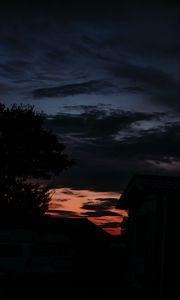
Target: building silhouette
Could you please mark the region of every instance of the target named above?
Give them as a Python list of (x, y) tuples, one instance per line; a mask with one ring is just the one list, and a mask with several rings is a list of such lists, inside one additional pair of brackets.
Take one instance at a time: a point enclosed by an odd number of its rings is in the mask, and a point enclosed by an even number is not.
[(100, 271), (103, 267), (103, 255), (110, 240), (110, 235), (95, 224), (84, 218), (60, 218), (45, 215), (40, 217), (12, 217), (0, 218), (0, 276), (27, 276), (41, 274), (41, 276), (49, 276), (49, 274), (56, 274), (70, 277), (75, 275), (80, 277), (93, 273), (95, 268)]
[(141, 290), (144, 296), (144, 299), (156, 299), (161, 300), (166, 298), (171, 289), (171, 297), (173, 292), (173, 284), (171, 287), (169, 275), (173, 279), (175, 266), (177, 263), (177, 258), (176, 254), (170, 255), (169, 248), (173, 249), (175, 241), (174, 239), (174, 235), (176, 228), (175, 212), (180, 195), (180, 177), (144, 175), (134, 175), (127, 186), (127, 187), (116, 205), (118, 209), (124, 209), (129, 212), (128, 229), (127, 228), (128, 240), (128, 253), (127, 266), (128, 268), (127, 277), (130, 287)]

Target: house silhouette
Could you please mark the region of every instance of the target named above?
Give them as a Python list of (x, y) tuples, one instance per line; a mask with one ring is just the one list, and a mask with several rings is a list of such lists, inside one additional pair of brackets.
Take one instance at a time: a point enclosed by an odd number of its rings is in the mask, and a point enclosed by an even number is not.
[(92, 274), (95, 268), (100, 271), (103, 266), (103, 254), (110, 241), (110, 235), (92, 222), (85, 218), (62, 218), (45, 215), (46, 216), (30, 217), (31, 216), (22, 217), (12, 216), (0, 218), (0, 276), (19, 276), (34, 275), (49, 276), (49, 274), (57, 274), (70, 277), (71, 276), (81, 277)]
[[(127, 262), (128, 268), (127, 277), (130, 287), (141, 290), (144, 299), (156, 299), (158, 300), (167, 299), (168, 293), (171, 293), (171, 298), (174, 289), (173, 284), (170, 287), (170, 280), (169, 276), (173, 277), (175, 273), (175, 267), (177, 264), (177, 257), (173, 247), (177, 239), (174, 239), (177, 226), (175, 216), (175, 212), (180, 195), (180, 177), (147, 175), (137, 174), (132, 177), (124, 192), (117, 203), (117, 208), (127, 210), (129, 215), (127, 235), (128, 233), (128, 257)], [(170, 255), (170, 247), (174, 255)]]

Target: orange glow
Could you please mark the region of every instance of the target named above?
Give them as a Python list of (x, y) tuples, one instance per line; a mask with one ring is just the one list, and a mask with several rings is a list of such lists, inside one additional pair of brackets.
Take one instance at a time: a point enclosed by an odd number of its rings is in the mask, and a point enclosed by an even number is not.
[[(90, 190), (77, 190), (69, 188), (59, 188), (52, 190), (53, 194), (52, 198), (49, 204), (49, 214), (54, 215), (70, 217), (87, 217), (89, 220), (102, 227), (104, 226), (104, 230), (114, 235), (119, 234), (120, 232), (120, 224), (124, 216), (128, 215), (125, 211), (116, 209), (115, 208), (116, 203), (120, 196), (120, 193), (114, 192), (98, 192)], [(102, 216), (96, 216), (96, 209), (88, 209), (82, 208), (83, 205), (89, 203), (96, 206), (97, 204), (100, 205), (102, 200), (103, 205), (103, 200), (106, 201), (106, 199), (111, 199), (111, 206), (107, 209), (106, 207), (105, 212), (108, 215)], [(111, 223), (115, 226), (110, 227)], [(114, 213), (116, 215), (110, 215)], [(90, 212), (90, 217), (88, 214)], [(92, 212), (93, 216), (91, 216)], [(97, 210), (98, 213), (98, 207)]]

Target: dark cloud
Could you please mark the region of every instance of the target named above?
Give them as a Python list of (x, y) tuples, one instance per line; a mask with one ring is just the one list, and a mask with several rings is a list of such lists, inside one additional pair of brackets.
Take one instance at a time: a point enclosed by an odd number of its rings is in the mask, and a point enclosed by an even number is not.
[[(58, 207), (59, 205), (62, 206), (64, 205), (60, 204), (60, 202), (66, 202), (70, 199), (63, 198), (61, 198), (57, 201), (54, 201), (53, 199), (53, 204), (56, 203)], [(63, 192), (62, 191), (62, 193), (63, 193)]]
[(107, 210), (102, 211), (104, 210), (100, 210), (98, 211), (88, 211), (80, 214), (85, 217), (98, 217), (113, 216), (121, 216), (121, 214), (111, 211)]
[(88, 210), (103, 211), (108, 210), (115, 207), (116, 199), (112, 198), (97, 198), (96, 201), (92, 202), (91, 201), (83, 204), (84, 205), (80, 208)]
[(120, 222), (108, 222), (102, 225), (100, 226), (105, 229), (106, 228), (119, 228), (120, 226)]
[[(142, 4), (132, 3), (122, 4), (118, 1), (112, 5), (103, 3), (86, 1), (82, 7), (75, 1), (70, 3), (55, 5), (52, 0), (47, 6), (44, 2), (40, 5), (38, 0), (36, 4), (25, 3), (21, 6), (5, 4), (4, 10), (1, 6), (0, 17), (0, 90), (4, 103), (18, 102), (33, 104), (39, 110), (44, 109), (47, 115), (52, 113), (56, 114), (47, 120), (46, 126), (51, 128), (67, 146), (67, 151), (76, 161), (76, 165), (54, 181), (54, 185), (62, 185), (76, 188), (121, 191), (133, 173), (137, 170), (141, 172), (157, 172), (157, 164), (159, 171), (170, 172), (169, 168), (159, 169), (166, 165), (178, 166), (180, 147), (179, 137), (180, 133), (179, 122), (175, 123), (176, 113), (180, 108), (178, 84), (179, 84), (179, 50), (178, 7), (172, 3), (167, 4), (147, 3)], [(109, 105), (99, 107), (99, 102)], [(174, 113), (174, 117), (169, 115), (169, 109)]]
[(121, 91), (122, 92), (137, 93), (141, 93), (145, 92), (145, 88), (144, 87), (136, 86), (129, 86), (122, 88)]
[[(13, 50), (16, 54), (18, 53), (25, 54), (27, 50), (27, 52), (29, 52), (28, 45), (26, 42), (26, 38), (25, 40), (20, 36), (15, 36), (11, 35), (11, 32), (10, 32), (6, 34), (5, 33), (1, 42), (2, 43), (1, 45), (7, 50), (11, 49), (12, 52)], [(13, 32), (12, 33), (13, 35)]]
[(121, 213), (112, 211), (110, 210), (115, 208), (115, 203), (116, 203), (118, 199), (110, 198), (97, 198), (94, 202), (90, 201), (83, 204), (81, 208), (82, 209), (86, 210), (86, 212), (80, 214), (84, 215), (82, 216), (91, 217), (97, 217), (114, 216), (121, 216)]
[[(158, 68), (155, 68), (145, 61), (146, 66), (131, 64), (129, 62), (116, 64), (115, 66), (110, 65), (107, 68), (112, 75), (119, 80), (127, 79), (130, 83), (130, 85), (125, 86), (120, 89), (119, 93), (125, 92), (130, 93), (136, 93), (138, 94), (143, 93), (147, 103), (151, 102), (158, 105), (159, 104), (172, 109), (176, 110), (180, 110), (179, 96), (180, 90), (179, 91), (180, 81), (180, 77), (178, 72), (174, 72), (174, 75), (170, 74), (167, 64), (167, 70), (165, 71), (161, 69), (157, 63)], [(176, 63), (178, 63), (178, 58), (177, 56)], [(177, 45), (176, 49), (177, 51)]]
[(99, 43), (99, 40), (96, 39), (91, 37), (92, 36), (82, 35), (81, 39), (83, 43), (83, 44), (93, 46), (97, 46), (98, 48), (100, 44), (101, 45), (100, 41)]
[(79, 141), (82, 136), (82, 140), (88, 142), (89, 139), (92, 144), (94, 138), (96, 143), (98, 138), (102, 143), (101, 138), (103, 139), (113, 135), (119, 132), (119, 131), (123, 131), (130, 127), (134, 123), (140, 121), (144, 121), (157, 120), (163, 116), (164, 116), (164, 113), (146, 113), (126, 111), (115, 109), (110, 110), (109, 108), (107, 113), (103, 108), (95, 108), (90, 106), (86, 108), (81, 106), (79, 109), (85, 109), (81, 114), (75, 115), (76, 114), (61, 113), (47, 120), (47, 126), (50, 127), (61, 134), (67, 133), (69, 136), (73, 133), (74, 138), (79, 137)]
[[(77, 116), (71, 115), (60, 115), (49, 121), (48, 126), (52, 128), (61, 135), (66, 142), (69, 153), (73, 154), (76, 164), (73, 168), (65, 173), (57, 180), (56, 185), (60, 183), (71, 187), (87, 189), (94, 189), (100, 191), (121, 191), (126, 185), (129, 179), (136, 170), (142, 173), (166, 173), (179, 172), (178, 165), (175, 169), (175, 162), (180, 160), (180, 119), (178, 115), (167, 116), (167, 114), (153, 113), (151, 114), (121, 111), (111, 112), (111, 114), (109, 109), (109, 115), (102, 111), (102, 113), (94, 111), (94, 113), (87, 112)], [(165, 167), (160, 168), (163, 161), (174, 166), (174, 169)], [(93, 203), (88, 203), (86, 208), (94, 207)], [(159, 169), (154, 162), (159, 162)], [(95, 204), (96, 209), (98, 204)]]
[(151, 97), (151, 102), (155, 104), (159, 104), (172, 110), (172, 111), (176, 111), (180, 112), (180, 104), (179, 97), (180, 93), (179, 86), (178, 84), (175, 89), (169, 90), (165, 88), (164, 89), (162, 92), (158, 92)]
[(33, 92), (33, 96), (38, 98), (45, 97), (63, 97), (76, 95), (81, 94), (104, 93), (111, 85), (110, 83), (106, 81), (96, 80), (91, 80), (93, 81), (83, 82), (84, 83), (70, 84), (66, 85), (57, 87), (45, 88), (37, 89)]
[(7, 90), (10, 89), (10, 86), (4, 83), (0, 83), (0, 94), (2, 95), (6, 94), (5, 95), (7, 94)]
[(112, 68), (111, 69), (112, 74), (117, 77), (130, 79), (133, 82), (138, 82), (140, 86), (140, 88), (146, 88), (167, 89), (171, 90), (172, 89), (177, 89), (179, 82), (178, 82), (171, 76), (169, 74), (157, 69), (152, 68), (151, 66), (144, 67), (137, 65), (131, 64), (127, 64), (119, 66), (116, 66)]
[(51, 213), (60, 217), (62, 216), (63, 217), (79, 217), (79, 213), (78, 215), (77, 213), (73, 211), (59, 210), (50, 210), (47, 212), (51, 214)]
[(142, 159), (144, 158), (151, 157), (158, 158), (159, 160), (163, 160), (163, 157), (179, 157), (180, 145), (180, 125), (175, 123), (176, 124), (173, 124), (165, 125), (164, 128), (160, 128), (160, 130), (142, 130), (139, 137), (134, 137), (128, 138), (124, 144), (121, 146), (127, 147), (126, 143), (131, 145), (131, 146), (138, 156), (141, 155)]
[(74, 194), (71, 190), (67, 189), (65, 190), (63, 190), (62, 193), (65, 194), (70, 195), (74, 195)]
[[(163, 3), (163, 11), (156, 3), (156, 10), (152, 9), (153, 5), (148, 8), (144, 5), (136, 4), (129, 5), (129, 0), (128, 4), (100, 5), (96, 3), (95, 8), (87, 3), (84, 8), (74, 4), (63, 14), (64, 4), (57, 9), (51, 2), (47, 7), (44, 2), (41, 6), (26, 5), (23, 9), (8, 9), (6, 13), (0, 12), (0, 44), (0, 81), (6, 79), (6, 83), (17, 83), (17, 89), (13, 89), (13, 97), (21, 96), (22, 102), (29, 98), (29, 102), (36, 104), (31, 97), (38, 99), (58, 97), (62, 100), (68, 96), (87, 95), (109, 96), (109, 102), (113, 102), (113, 95), (119, 95), (119, 103), (126, 101), (123, 94), (130, 95), (136, 101), (136, 95), (144, 96), (143, 103), (165, 104), (176, 108), (178, 104), (177, 95), (177, 87), (178, 81), (173, 76), (178, 77), (177, 71), (179, 35), (177, 27), (177, 10), (172, 4), (166, 7)], [(79, 18), (67, 15), (76, 12), (86, 11), (87, 7), (89, 16), (85, 13), (83, 18)], [(97, 10), (100, 18), (95, 18)], [(89, 12), (93, 9), (93, 18)], [(113, 10), (113, 19), (109, 16)], [(10, 91), (6, 89), (7, 96)]]
[(0, 73), (3, 77), (19, 79), (19, 77), (21, 78), (23, 74), (25, 75), (29, 70), (31, 68), (31, 64), (29, 62), (22, 60), (18, 60), (16, 61), (9, 61), (5, 63), (1, 64), (0, 65)]

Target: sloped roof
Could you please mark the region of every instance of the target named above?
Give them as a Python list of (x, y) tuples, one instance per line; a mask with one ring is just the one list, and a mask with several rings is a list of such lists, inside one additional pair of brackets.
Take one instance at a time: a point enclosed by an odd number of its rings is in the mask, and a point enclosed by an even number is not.
[(32, 217), (25, 217), (21, 216), (21, 217), (14, 216), (14, 217), (10, 216), (5, 218), (0, 217), (0, 230), (12, 230), (10, 229), (32, 230), (38, 232), (59, 233), (57, 234), (66, 235), (70, 237), (74, 240), (85, 242), (90, 240), (95, 242), (98, 241), (105, 241), (109, 240), (111, 236), (101, 228), (85, 218), (62, 218), (45, 215), (46, 216)]
[(120, 198), (117, 204), (116, 208), (120, 209), (124, 209), (128, 210), (133, 208), (139, 204), (143, 199), (144, 195), (148, 195), (150, 193), (155, 193), (159, 195), (170, 195), (175, 194), (180, 196), (180, 176), (165, 176), (155, 175), (139, 174), (135, 174), (131, 179), (129, 183)]

